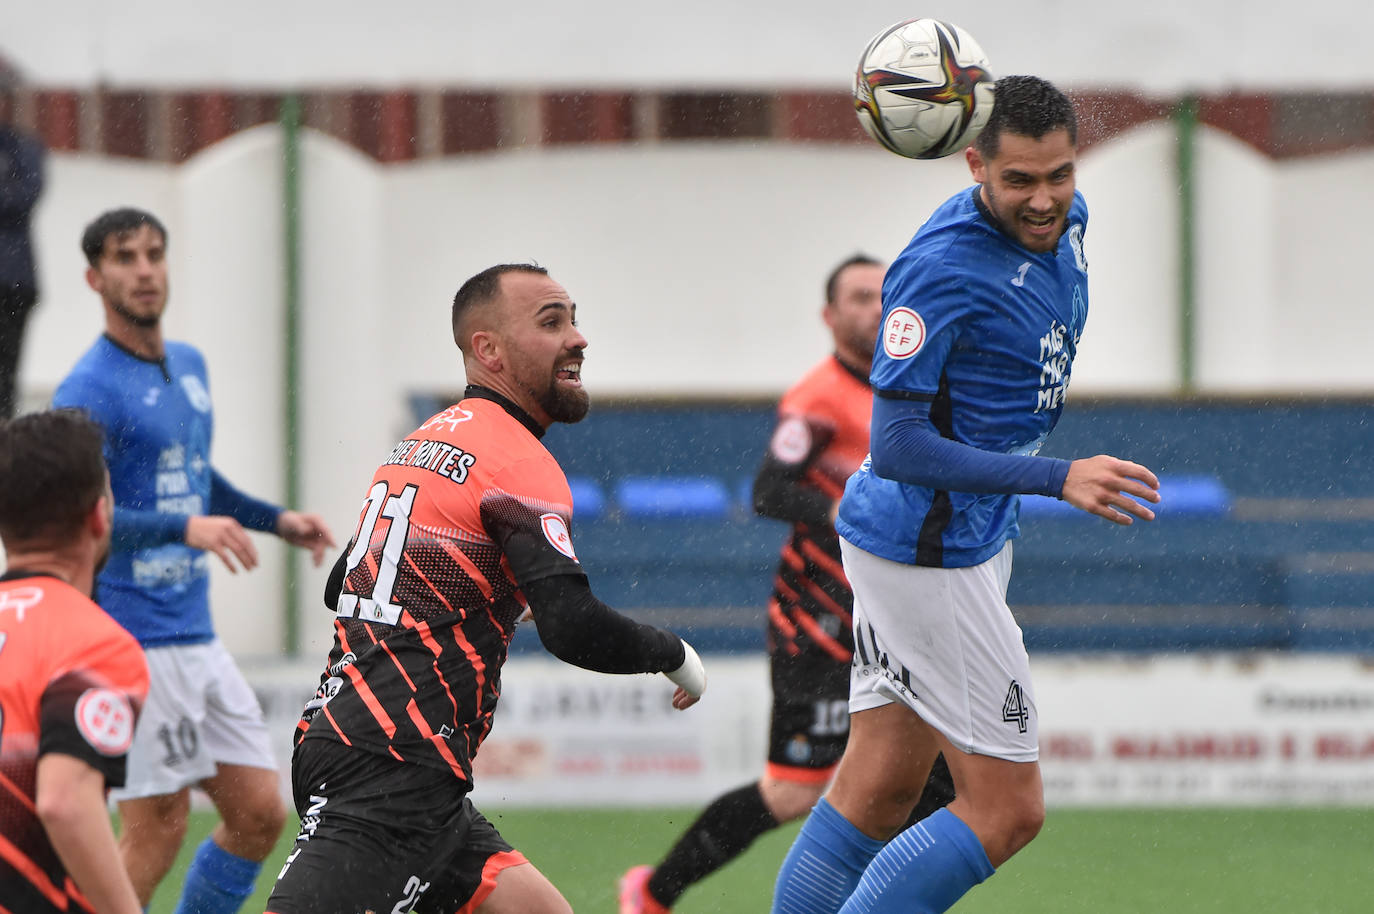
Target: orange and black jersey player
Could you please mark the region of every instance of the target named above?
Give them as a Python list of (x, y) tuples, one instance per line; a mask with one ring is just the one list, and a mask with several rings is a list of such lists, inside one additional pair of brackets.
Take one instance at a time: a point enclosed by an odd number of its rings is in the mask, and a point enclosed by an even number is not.
[(848, 732), (849, 671), (853, 652), (852, 593), (841, 563), (838, 539), (833, 527), (833, 511), (848, 477), (867, 455), (871, 391), (867, 378), (832, 354), (813, 367), (781, 398), (778, 419), (753, 486), (755, 513), (791, 523), (791, 533), (783, 546), (767, 611), (772, 700), (767, 769), (772, 778), (822, 784), (843, 752)]
[(851, 627), (852, 593), (841, 565), (838, 539), (833, 526), (833, 511), (846, 482), (867, 454), (872, 396), (868, 378), (832, 355), (813, 367), (780, 401), (778, 422), (754, 484), (754, 507), (757, 514), (791, 523), (791, 535), (782, 552), (769, 609), (769, 650), (791, 656), (822, 654), (836, 662), (848, 665), (854, 651)]
[(470, 385), (463, 400), (433, 417), (400, 442), (375, 473), (352, 540), (330, 576), (325, 603), (336, 612), (334, 643), (315, 698), (308, 704), (298, 729), (298, 740), (323, 739), (441, 771), (470, 784), (473, 757), (489, 731), (501, 689), (500, 675), (512, 635), (527, 606), (535, 606), (538, 634), (551, 653), (568, 662), (604, 673), (674, 671), (684, 664), (685, 647), (677, 636), (616, 614), (593, 596), (571, 543), (571, 493), (561, 468), (540, 441), (544, 429), (519, 407), (494, 391)]
[(136, 717), (148, 690), (148, 674), (143, 654), (135, 639), (81, 592), (57, 578), (14, 569), (0, 578), (0, 912), (90, 912), (93, 906), (71, 880), (38, 815), (35, 801), (38, 760), (49, 752), (74, 757), (104, 775), (106, 787), (122, 786)]

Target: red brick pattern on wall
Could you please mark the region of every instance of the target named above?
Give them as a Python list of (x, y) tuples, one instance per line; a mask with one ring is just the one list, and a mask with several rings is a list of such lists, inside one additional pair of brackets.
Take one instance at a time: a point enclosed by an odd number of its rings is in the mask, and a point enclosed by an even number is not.
[(805, 141), (846, 142), (871, 142), (858, 124), (853, 103), (848, 93), (822, 92), (786, 92), (780, 94), (776, 106), (776, 137), (783, 139)]
[(148, 129), (152, 113), (148, 94), (134, 91), (101, 92), (99, 102), (103, 147), (100, 151), (110, 155), (138, 158), (148, 158)]
[(500, 145), (502, 136), (501, 109), (501, 95), (497, 93), (457, 91), (443, 93), (439, 106), (442, 120), (440, 150), (445, 155), (493, 151)]
[(772, 136), (771, 95), (760, 93), (722, 92), (677, 92), (662, 95), (659, 100), (659, 122), (662, 139), (760, 139)]
[(42, 91), (35, 94), (36, 124), (38, 135), (49, 149), (61, 151), (77, 151), (81, 149), (80, 125), (80, 94), (74, 91), (59, 90), (55, 91)]
[[(382, 163), (486, 152), (511, 144), (566, 145), (647, 141), (763, 140), (779, 142), (865, 143), (847, 91), (635, 91), (562, 89), (539, 92), (438, 88), (422, 92), (400, 88), (387, 90), (321, 90), (303, 96), (305, 126), (339, 138)], [(282, 93), (245, 93), (219, 89), (164, 91), (102, 88), (29, 90), (18, 89), (25, 116), (49, 148), (179, 162), (241, 130), (278, 119)], [(1374, 147), (1374, 91), (1338, 93), (1217, 93), (1197, 99), (1200, 122), (1232, 134), (1270, 157), (1290, 158)], [(1179, 100), (1106, 89), (1072, 92), (1080, 117), (1080, 145), (1086, 149), (1142, 124), (1170, 118)]]
[(1145, 123), (1171, 117), (1173, 103), (1120, 91), (1081, 91), (1071, 93), (1078, 122), (1079, 149), (1087, 149), (1098, 143), (1110, 140), (1122, 133)]
[(540, 100), (544, 142), (555, 145), (585, 143), (625, 142), (635, 139), (633, 110), (634, 98), (632, 94), (623, 92), (550, 92), (542, 95)]

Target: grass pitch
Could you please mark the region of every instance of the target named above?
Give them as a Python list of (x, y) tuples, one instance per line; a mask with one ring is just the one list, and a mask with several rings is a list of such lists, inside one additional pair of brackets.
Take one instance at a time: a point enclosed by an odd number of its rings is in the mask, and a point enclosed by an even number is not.
[[(1368, 850), (1374, 845), (1374, 809), (1281, 809), (1052, 810), (1038, 839), (955, 907), (957, 914), (1109, 914), (1224, 914), (1254, 911), (1292, 911), (1325, 914), (1364, 914), (1374, 909)], [(629, 865), (655, 861), (696, 815), (697, 809), (611, 810), (504, 810), (489, 807), (482, 812), (558, 886), (579, 914), (616, 914), (615, 882)], [(763, 914), (768, 911), (775, 874), (798, 826), (793, 824), (762, 837), (746, 854), (682, 897), (675, 914)], [(150, 907), (152, 914), (171, 914), (190, 853), (214, 824), (212, 813), (194, 813), (184, 852)], [(264, 869), (257, 893), (242, 910), (259, 913), (294, 836), (294, 825)]]

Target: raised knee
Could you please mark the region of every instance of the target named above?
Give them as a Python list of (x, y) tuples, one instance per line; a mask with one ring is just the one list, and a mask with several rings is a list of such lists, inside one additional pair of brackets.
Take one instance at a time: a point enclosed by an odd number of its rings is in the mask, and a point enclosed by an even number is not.
[(221, 810), (225, 828), (238, 839), (256, 848), (261, 847), (268, 853), (281, 835), (286, 819), (286, 810), (280, 799), (274, 794), (263, 797), (261, 801), (232, 810)]
[(1041, 831), (1045, 818), (1044, 801), (1028, 799), (1007, 809), (1008, 814), (1003, 823), (1000, 855), (1004, 861), (1030, 843)]
[(164, 797), (155, 797), (134, 801), (137, 805), (121, 805), (120, 809), (122, 821), (120, 843), (127, 847), (169, 849), (173, 855), (179, 850), (188, 829), (189, 806), (177, 794)]

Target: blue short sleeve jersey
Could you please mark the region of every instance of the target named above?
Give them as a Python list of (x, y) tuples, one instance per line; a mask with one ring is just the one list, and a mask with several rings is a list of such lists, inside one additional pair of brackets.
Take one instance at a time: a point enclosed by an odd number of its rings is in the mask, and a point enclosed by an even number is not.
[[(1055, 251), (1035, 254), (998, 228), (981, 205), (977, 186), (954, 196), (934, 212), (887, 271), (883, 287), (883, 323), (871, 372), (874, 396), (929, 403), (932, 423), (942, 436), (987, 452), (1035, 455), (1060, 417), (1074, 356), (1088, 311), (1087, 265), (1082, 246), (1088, 213), (1081, 194), (1075, 193), (1064, 233)], [(848, 481), (836, 528), (847, 540), (873, 554), (899, 562), (940, 567), (968, 567), (988, 560), (1018, 533), (1019, 495), (943, 491), (878, 477), (868, 459)]]
[[(205, 642), (214, 638), (208, 596), (208, 555), (184, 544), (186, 524), (191, 515), (244, 512), (211, 511), (212, 495), (226, 486), (210, 466), (213, 415), (204, 359), (198, 350), (185, 343), (167, 342), (162, 361), (140, 358), (103, 335), (83, 356), (56, 390), (53, 406), (85, 409), (105, 430), (105, 456), (110, 472), (115, 508), (111, 557), (98, 579), (95, 596), (100, 605), (145, 647)], [(261, 529), (273, 507), (253, 502), (263, 515), (250, 525)], [(237, 510), (243, 497), (230, 488)]]

